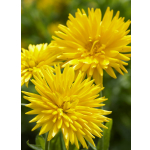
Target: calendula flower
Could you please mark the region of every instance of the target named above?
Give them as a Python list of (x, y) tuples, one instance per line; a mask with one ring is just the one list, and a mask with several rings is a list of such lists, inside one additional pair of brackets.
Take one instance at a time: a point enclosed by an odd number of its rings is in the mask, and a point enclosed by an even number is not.
[(63, 67), (67, 64), (71, 65), (77, 72), (80, 70), (84, 72), (89, 77), (94, 77), (96, 84), (100, 84), (102, 87), (103, 77), (103, 69), (113, 78), (117, 78), (114, 72), (113, 68), (121, 74), (123, 75), (123, 70), (126, 74), (127, 72), (124, 66), (129, 64), (125, 61), (129, 61), (131, 54), (127, 53), (131, 51), (131, 46), (127, 46), (131, 41), (131, 36), (127, 35), (131, 30), (127, 30), (130, 24), (130, 19), (126, 23), (122, 17), (119, 18), (119, 10), (113, 18), (113, 10), (110, 11), (110, 8), (108, 7), (103, 18), (103, 20), (100, 8), (96, 10), (88, 8), (88, 16), (82, 8), (82, 13), (79, 8), (73, 17), (70, 13), (67, 22), (67, 27), (62, 25), (58, 26), (61, 31), (57, 31), (55, 32), (58, 37), (53, 36), (52, 38), (57, 42), (58, 47), (63, 48), (63, 53), (58, 58), (65, 60)]
[(57, 51), (55, 47), (54, 48), (55, 43), (53, 42), (49, 45), (45, 44), (31, 45), (31, 43), (28, 47), (29, 50), (22, 48), (21, 57), (21, 87), (25, 82), (25, 84), (28, 88), (28, 85), (29, 81), (33, 74), (40, 71), (40, 68), (45, 65), (53, 65), (56, 59), (57, 55)]
[(33, 109), (25, 114), (36, 114), (38, 115), (29, 122), (36, 122), (36, 124), (32, 131), (40, 127), (41, 129), (39, 135), (49, 132), (47, 140), (51, 140), (58, 132), (61, 129), (67, 150), (69, 147), (69, 140), (73, 144), (75, 143), (76, 147), (79, 149), (78, 139), (84, 148), (88, 148), (85, 139), (95, 146), (94, 142), (92, 138), (95, 138), (94, 135), (100, 137), (102, 136), (101, 132), (102, 132), (101, 128), (108, 128), (102, 124), (110, 119), (103, 115), (111, 114), (111, 111), (106, 111), (102, 109), (97, 108), (105, 105), (100, 102), (107, 100), (105, 97), (98, 98), (99, 94), (98, 93), (103, 89), (98, 85), (94, 85), (92, 80), (88, 78), (83, 81), (84, 74), (80, 72), (75, 80), (75, 73), (73, 68), (67, 65), (64, 69), (63, 73), (61, 73), (60, 66), (55, 66), (55, 73), (53, 73), (51, 69), (47, 66), (42, 70), (43, 77), (39, 72), (37, 75), (34, 75), (35, 80), (33, 79), (31, 80), (35, 86), (35, 88), (39, 94), (35, 94), (23, 91), (24, 94), (29, 95), (23, 97), (32, 103), (27, 104), (26, 106)]

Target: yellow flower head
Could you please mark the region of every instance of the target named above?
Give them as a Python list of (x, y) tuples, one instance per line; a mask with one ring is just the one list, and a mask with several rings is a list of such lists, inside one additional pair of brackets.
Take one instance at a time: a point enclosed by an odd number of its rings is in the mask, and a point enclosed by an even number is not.
[(58, 58), (62, 59), (67, 61), (62, 66), (63, 68), (67, 64), (71, 65), (76, 70), (80, 70), (84, 72), (89, 77), (94, 77), (96, 84), (102, 84), (103, 78), (103, 70), (105, 70), (108, 74), (114, 78), (116, 78), (116, 76), (112, 68), (112, 67), (121, 74), (123, 75), (122, 69), (126, 74), (127, 72), (124, 66), (129, 64), (124, 61), (129, 61), (131, 55), (126, 53), (131, 51), (131, 46), (127, 46), (131, 41), (131, 36), (127, 35), (131, 30), (127, 30), (130, 24), (130, 20), (124, 23), (124, 18), (120, 17), (119, 19), (119, 10), (113, 18), (113, 10), (110, 11), (110, 8), (108, 7), (102, 20), (101, 9), (96, 10), (88, 8), (88, 16), (82, 8), (82, 13), (78, 8), (74, 18), (70, 13), (67, 22), (67, 27), (62, 25), (58, 26), (61, 31), (57, 31), (55, 32), (58, 37), (53, 36), (53, 38), (57, 43), (59, 47), (63, 48), (63, 53)]
[(53, 65), (54, 62), (57, 56), (57, 51), (55, 47), (52, 45), (56, 45), (53, 43), (51, 43), (51, 44), (47, 46), (47, 44), (43, 44), (33, 45), (30, 44), (28, 48), (29, 50), (22, 48), (21, 57), (21, 86), (25, 83), (28, 88), (28, 85), (29, 81), (33, 74), (40, 70), (41, 67), (45, 65)]
[(35, 88), (39, 94), (35, 94), (23, 91), (24, 94), (29, 95), (23, 97), (32, 103), (27, 104), (26, 106), (33, 109), (25, 114), (39, 114), (29, 122), (36, 122), (36, 124), (32, 131), (40, 127), (41, 129), (39, 135), (43, 134), (49, 131), (47, 141), (51, 140), (58, 132), (61, 129), (67, 150), (69, 147), (69, 140), (73, 144), (75, 143), (76, 147), (79, 149), (78, 139), (84, 148), (88, 148), (85, 139), (95, 146), (94, 142), (91, 138), (95, 138), (94, 135), (100, 137), (102, 136), (102, 131), (100, 127), (107, 128), (107, 127), (103, 125), (103, 122), (108, 122), (110, 119), (104, 116), (111, 113), (111, 111), (107, 111), (96, 108), (105, 105), (100, 102), (106, 101), (105, 97), (98, 98), (99, 94), (98, 93), (103, 89), (98, 85), (93, 85), (93, 80), (87, 79), (83, 81), (84, 74), (80, 72), (75, 80), (75, 73), (73, 68), (67, 65), (64, 69), (62, 74), (59, 66), (55, 66), (55, 75), (52, 71), (48, 66), (43, 69), (42, 70), (43, 77), (38, 73), (34, 76), (35, 80), (33, 79), (31, 80), (35, 86)]

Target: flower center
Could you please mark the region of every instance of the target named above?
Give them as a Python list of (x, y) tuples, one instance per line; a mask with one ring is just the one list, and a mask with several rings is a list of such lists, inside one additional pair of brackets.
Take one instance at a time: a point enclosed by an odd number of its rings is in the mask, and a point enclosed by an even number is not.
[(86, 51), (87, 49), (86, 53), (91, 56), (96, 55), (104, 55), (105, 54), (104, 50), (106, 46), (103, 44), (101, 44), (99, 40), (92, 41), (90, 40), (85, 46)]
[(56, 105), (58, 106), (59, 112), (59, 113), (63, 113), (63, 112), (67, 113), (71, 113), (74, 112), (75, 108), (79, 101), (77, 98), (71, 98), (67, 96), (63, 97), (60, 96), (56, 98), (57, 100), (58, 101), (55, 100)]
[(26, 60), (27, 64), (28, 62), (29, 68), (32, 68), (36, 66), (37, 65), (33, 57), (27, 57)]

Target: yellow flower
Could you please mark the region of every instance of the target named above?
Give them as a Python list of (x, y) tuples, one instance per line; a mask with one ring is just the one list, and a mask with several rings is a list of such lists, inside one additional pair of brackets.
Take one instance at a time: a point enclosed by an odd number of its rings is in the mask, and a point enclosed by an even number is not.
[(54, 34), (54, 31), (58, 30), (58, 24), (60, 23), (56, 22), (54, 23), (50, 23), (47, 27), (47, 31), (48, 29), (49, 34), (52, 34), (50, 35)]
[(51, 0), (38, 0), (36, 3), (38, 9), (43, 10), (49, 8), (53, 3), (53, 1)]
[(38, 9), (44, 11), (46, 13), (47, 13), (52, 10), (56, 10), (55, 11), (60, 13), (70, 2), (72, 0), (54, 0), (56, 1), (52, 0), (38, 0), (36, 3)]
[(108, 122), (110, 119), (104, 116), (111, 113), (111, 111), (106, 111), (102, 109), (96, 108), (106, 105), (104, 104), (100, 103), (108, 99), (104, 97), (98, 98), (99, 94), (98, 93), (103, 89), (98, 85), (93, 85), (93, 80), (87, 79), (83, 81), (83, 73), (79, 73), (75, 80), (75, 73), (73, 68), (67, 65), (64, 69), (63, 73), (61, 73), (60, 66), (55, 66), (55, 75), (47, 65), (42, 71), (43, 77), (38, 73), (34, 76), (35, 80), (33, 79), (31, 80), (35, 86), (35, 88), (39, 94), (35, 94), (23, 91), (24, 94), (29, 95), (23, 97), (32, 103), (27, 104), (26, 106), (33, 109), (25, 114), (39, 114), (29, 122), (36, 122), (36, 124), (32, 131), (40, 127), (41, 129), (39, 135), (43, 134), (49, 131), (47, 141), (51, 140), (58, 132), (61, 129), (67, 150), (69, 147), (69, 140), (73, 144), (75, 143), (76, 147), (79, 149), (78, 139), (80, 141), (84, 148), (88, 148), (85, 139), (95, 146), (94, 142), (91, 138), (95, 138), (94, 135), (100, 137), (102, 136), (102, 131), (100, 127), (107, 128), (107, 127), (103, 125), (103, 122)]
[(130, 24), (130, 20), (124, 23), (124, 18), (120, 17), (119, 19), (119, 10), (116, 14), (113, 19), (113, 10), (110, 11), (110, 8), (108, 7), (102, 20), (101, 9), (96, 10), (88, 8), (88, 17), (82, 8), (82, 12), (78, 9), (75, 14), (75, 18), (69, 13), (69, 19), (67, 22), (67, 27), (62, 25), (58, 26), (61, 31), (57, 31), (55, 32), (58, 37), (53, 36), (52, 38), (57, 42), (58, 47), (63, 47), (63, 54), (58, 57), (59, 58), (67, 61), (62, 66), (63, 68), (67, 64), (71, 65), (76, 70), (80, 70), (84, 72), (89, 77), (94, 77), (96, 84), (100, 84), (102, 87), (103, 77), (103, 70), (105, 70), (108, 74), (114, 78), (117, 78), (112, 68), (113, 68), (121, 74), (123, 75), (122, 69), (126, 74), (127, 72), (124, 66), (129, 64), (124, 61), (129, 61), (131, 54), (126, 53), (131, 51), (131, 46), (127, 46), (131, 41), (131, 35), (127, 35), (131, 30), (127, 30)]
[(45, 65), (53, 65), (56, 58), (58, 56), (56, 52), (57, 52), (56, 48), (52, 45), (56, 45), (52, 42), (51, 44), (47, 46), (47, 44), (43, 44), (33, 45), (30, 44), (28, 48), (29, 50), (22, 48), (21, 57), (21, 86), (25, 83), (28, 88), (28, 85), (29, 81), (33, 74), (34, 74), (38, 71), (40, 71), (40, 68)]

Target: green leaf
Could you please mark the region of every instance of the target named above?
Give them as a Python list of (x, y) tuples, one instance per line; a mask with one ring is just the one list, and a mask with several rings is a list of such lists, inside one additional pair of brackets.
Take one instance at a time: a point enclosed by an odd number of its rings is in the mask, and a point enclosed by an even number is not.
[[(97, 150), (103, 150), (103, 146), (104, 136), (103, 136), (100, 138), (99, 139), (97, 143)], [(103, 131), (103, 128), (102, 129)]]
[(29, 147), (35, 150), (43, 150), (41, 146), (39, 145), (29, 144), (29, 140), (26, 142)]
[(51, 150), (51, 140), (49, 141), (47, 141), (48, 136), (48, 132), (46, 133), (45, 134), (45, 139), (44, 140), (45, 144), (43, 145), (45, 145), (44, 150)]
[[(47, 141), (46, 138), (47, 140), (47, 135), (45, 139), (46, 140), (46, 144), (45, 146), (45, 150), (62, 150), (61, 145), (60, 132), (60, 131), (55, 135), (57, 136), (55, 136), (49, 141)], [(48, 136), (48, 133), (47, 134)]]
[(103, 150), (101, 144), (102, 146), (102, 141), (100, 137), (97, 143), (97, 150)]
[(36, 138), (35, 142), (36, 140), (36, 145), (40, 145), (41, 146), (43, 150), (45, 149), (45, 138), (44, 140), (43, 136), (39, 135), (41, 136), (37, 135)]
[(108, 150), (109, 147), (110, 137), (112, 126), (113, 120), (112, 119), (104, 125), (106, 126), (109, 128), (107, 129), (103, 129), (103, 141), (100, 137), (97, 144), (97, 150)]
[(112, 126), (113, 120), (112, 119), (104, 125), (107, 126), (108, 128), (109, 129), (104, 129), (103, 132), (104, 138), (103, 143), (104, 141), (103, 146), (103, 150), (108, 150), (109, 148), (110, 137)]
[(93, 150), (97, 150), (97, 148), (92, 145), (89, 141), (87, 141), (90, 146)]

